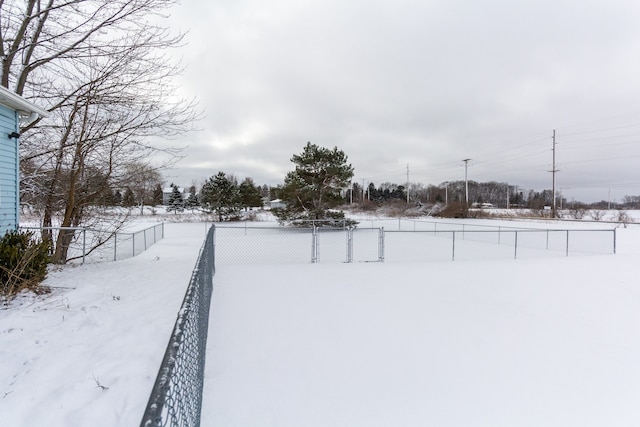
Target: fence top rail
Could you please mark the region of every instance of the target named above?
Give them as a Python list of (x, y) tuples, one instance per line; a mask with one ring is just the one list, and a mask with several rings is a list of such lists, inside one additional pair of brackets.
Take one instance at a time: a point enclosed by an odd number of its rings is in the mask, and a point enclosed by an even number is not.
[(135, 231), (118, 231), (117, 234), (120, 235), (133, 235), (147, 231), (159, 227), (160, 227), (165, 223), (160, 223), (146, 228)]
[[(362, 222), (391, 221), (425, 224), (446, 225), (483, 228), (494, 229), (499, 229), (532, 230), (538, 230), (542, 229), (545, 230), (548, 228), (540, 228), (528, 226), (516, 226), (485, 224), (478, 224), (471, 222), (474, 219), (466, 219), (463, 221), (457, 222), (434, 220), (427, 220), (403, 218), (399, 218), (395, 219), (391, 218), (386, 219), (384, 218), (362, 218), (356, 220), (362, 223)], [(622, 223), (618, 222), (610, 222), (602, 221), (599, 223), (604, 224), (609, 223), (619, 225)], [(517, 221), (519, 218), (504, 218), (505, 220), (512, 221)], [(556, 229), (554, 230), (566, 231), (566, 229)]]
[(19, 228), (29, 230), (89, 230), (89, 228), (85, 227), (65, 227), (59, 226), (61, 227), (55, 226), (48, 227), (34, 226), (19, 226)]
[[(39, 226), (26, 226), (20, 225), (19, 228), (27, 230), (82, 230), (80, 231), (86, 230), (88, 231), (93, 230), (89, 227), (85, 227), (55, 226), (45, 226), (47, 227)], [(158, 227), (163, 225), (163, 223), (158, 223), (160, 224), (155, 225), (136, 231), (121, 231), (117, 234), (134, 234), (138, 233)]]
[[(313, 230), (314, 228), (313, 226), (285, 226), (281, 225), (275, 226), (226, 226), (216, 225), (217, 229), (230, 229), (253, 230), (283, 230), (287, 231), (292, 230)], [(321, 226), (323, 227), (315, 227), (314, 229), (322, 230), (343, 230), (353, 228), (348, 226), (344, 227)]]
[(437, 229), (439, 230), (385, 230), (386, 233), (426, 233), (430, 234), (439, 233), (450, 233), (454, 232), (463, 233), (499, 233), (497, 232), (506, 233), (535, 233), (558, 232), (615, 232), (615, 229), (504, 229), (484, 230), (462, 229), (455, 229), (443, 230)]
[[(225, 226), (215, 225), (218, 230), (232, 229), (239, 230), (267, 230), (290, 231), (313, 231), (314, 229), (313, 227), (301, 227), (279, 226), (252, 226), (248, 227), (240, 226)], [(360, 230), (379, 230), (384, 227), (374, 227), (348, 226), (346, 227), (315, 227), (315, 229), (319, 231), (326, 230), (328, 231), (332, 230), (336, 230), (340, 231), (352, 229), (355, 231)]]
[(491, 228), (503, 228), (526, 229), (531, 228), (536, 229), (532, 227), (520, 226), (522, 227), (514, 226), (510, 226), (486, 224), (475, 224), (471, 223), (472, 219), (467, 218), (462, 221), (458, 222), (444, 221), (436, 219), (427, 220), (423, 219), (399, 218), (360, 218), (355, 220), (361, 222), (377, 222), (385, 221), (383, 222), (396, 221), (413, 223), (428, 224), (464, 226), (469, 226)]

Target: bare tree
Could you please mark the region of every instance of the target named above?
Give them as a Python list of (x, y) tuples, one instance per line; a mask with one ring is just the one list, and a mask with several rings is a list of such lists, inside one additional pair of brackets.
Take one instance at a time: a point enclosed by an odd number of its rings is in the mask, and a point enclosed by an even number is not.
[(618, 209), (614, 220), (622, 223), (626, 227), (628, 223), (630, 223), (634, 222), (633, 218), (629, 215), (627, 211), (623, 209)]
[[(161, 25), (162, 15), (176, 0), (40, 0), (12, 1), (0, 0), (0, 54), (3, 58), (1, 84), (47, 108), (52, 114), (45, 124), (35, 120), (23, 128), (21, 142), (23, 188), (41, 209), (43, 226), (59, 225), (64, 227), (84, 225), (92, 207), (114, 189), (131, 184), (132, 171), (158, 171), (147, 164), (153, 152), (164, 151), (172, 159), (180, 153), (174, 148), (160, 148), (150, 142), (157, 137), (174, 137), (191, 129), (196, 115), (193, 102), (176, 97), (173, 79), (181, 70), (165, 52), (182, 44), (182, 34), (174, 35)], [(67, 248), (74, 235), (73, 231), (60, 231), (55, 242), (54, 261), (65, 262)]]
[(155, 168), (149, 165), (141, 163), (133, 163), (128, 165), (125, 169), (124, 181), (131, 187), (137, 203), (140, 208), (140, 215), (144, 215), (144, 206), (153, 204), (154, 189), (162, 184), (162, 178), (160, 172)]
[(569, 216), (573, 219), (580, 220), (584, 218), (587, 215), (588, 211), (587, 209), (581, 206), (575, 206), (568, 210)]

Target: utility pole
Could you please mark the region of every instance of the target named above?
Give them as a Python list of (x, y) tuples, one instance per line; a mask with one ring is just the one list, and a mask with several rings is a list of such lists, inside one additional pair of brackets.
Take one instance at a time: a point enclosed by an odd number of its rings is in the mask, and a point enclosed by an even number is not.
[(552, 173), (552, 215), (555, 219), (556, 215), (556, 204), (555, 181), (555, 175), (559, 170), (556, 169), (556, 134), (554, 128), (552, 135), (552, 171), (548, 171)]
[(509, 186), (507, 183), (506, 189), (507, 187), (506, 196), (506, 208), (509, 209)]
[(353, 180), (351, 180), (350, 183), (350, 204), (354, 203), (353, 202)]
[(466, 158), (468, 159), (463, 159), (463, 161), (465, 164), (465, 198), (466, 204), (468, 207), (469, 203), (468, 184), (468, 178), (467, 180), (468, 173), (467, 175), (468, 169), (468, 162), (472, 159)]
[(407, 198), (407, 205), (409, 202), (409, 164), (407, 164), (407, 184), (406, 188)]

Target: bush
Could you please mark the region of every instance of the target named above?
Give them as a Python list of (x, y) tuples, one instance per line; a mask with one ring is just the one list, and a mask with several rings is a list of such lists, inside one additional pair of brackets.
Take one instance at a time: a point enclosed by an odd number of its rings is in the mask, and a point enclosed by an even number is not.
[(435, 216), (446, 218), (470, 218), (470, 212), (468, 206), (464, 203), (456, 202), (447, 204), (445, 208), (438, 212)]
[(294, 212), (288, 211), (285, 209), (277, 208), (272, 210), (278, 219), (278, 222), (282, 225), (289, 225), (294, 227), (305, 228), (314, 226), (319, 227), (339, 227), (337, 228), (357, 226), (358, 222), (354, 220), (345, 217), (345, 213), (341, 211), (327, 210), (322, 212), (321, 215), (316, 215), (306, 212), (302, 214)]
[(50, 243), (36, 240), (32, 232), (20, 232), (12, 231), (0, 238), (0, 298), (9, 300), (23, 290), (27, 289), (39, 294), (48, 292), (50, 290), (40, 285), (46, 276), (47, 266), (50, 262)]
[(633, 222), (633, 219), (625, 210), (619, 209), (616, 216), (615, 221), (622, 222), (625, 226), (629, 223)]

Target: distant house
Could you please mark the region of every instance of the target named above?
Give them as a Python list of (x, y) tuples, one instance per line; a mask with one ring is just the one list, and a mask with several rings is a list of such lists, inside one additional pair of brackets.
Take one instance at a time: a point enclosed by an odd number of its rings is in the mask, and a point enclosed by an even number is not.
[(19, 223), (19, 152), (20, 122), (28, 123), (40, 117), (48, 117), (49, 113), (29, 102), (20, 96), (0, 86), (0, 236), (11, 230), (17, 230)]
[(284, 208), (286, 207), (286, 203), (283, 200), (279, 199), (275, 199), (270, 201), (270, 207), (271, 209)]

